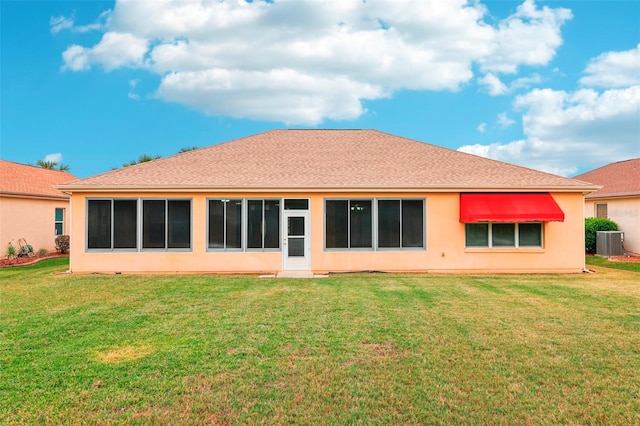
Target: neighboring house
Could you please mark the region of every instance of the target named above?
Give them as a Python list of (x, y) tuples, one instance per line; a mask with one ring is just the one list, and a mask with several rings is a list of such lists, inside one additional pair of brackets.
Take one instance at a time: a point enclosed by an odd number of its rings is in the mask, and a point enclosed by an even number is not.
[(67, 172), (42, 168), (8, 161), (0, 160), (0, 256), (4, 256), (7, 246), (12, 243), (18, 250), (21, 243), (31, 245), (35, 253), (42, 248), (50, 252), (55, 251), (55, 236), (69, 233), (68, 222), (69, 196), (56, 189), (56, 185), (78, 179)]
[(619, 230), (623, 232), (623, 247), (626, 252), (635, 253), (640, 253), (640, 158), (637, 158), (608, 164), (604, 166), (577, 176), (574, 178), (603, 186), (599, 190), (585, 196), (585, 217), (601, 217), (610, 219), (618, 224)]
[(58, 186), (72, 197), (71, 262), (72, 272), (169, 273), (274, 273), (298, 271), (303, 274), (356, 271), (441, 272), (555, 272), (576, 273), (584, 270), (583, 194), (598, 189), (594, 185), (448, 149), (373, 130), (276, 130), (128, 167)]

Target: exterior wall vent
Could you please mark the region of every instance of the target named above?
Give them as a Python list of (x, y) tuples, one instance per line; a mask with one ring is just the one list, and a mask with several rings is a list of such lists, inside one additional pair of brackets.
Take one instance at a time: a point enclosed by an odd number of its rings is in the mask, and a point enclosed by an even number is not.
[(596, 255), (607, 257), (614, 256), (623, 256), (623, 232), (617, 231), (597, 231), (596, 242)]

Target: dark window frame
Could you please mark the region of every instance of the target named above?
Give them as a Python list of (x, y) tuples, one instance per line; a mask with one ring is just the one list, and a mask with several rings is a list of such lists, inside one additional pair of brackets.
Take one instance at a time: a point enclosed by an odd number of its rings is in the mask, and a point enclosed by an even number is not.
[[(168, 251), (173, 252), (192, 251), (193, 247), (193, 202), (191, 198), (175, 197), (177, 198), (140, 198), (139, 207), (139, 222), (138, 226), (140, 251)], [(145, 202), (154, 203), (164, 202), (163, 211), (162, 234), (163, 242), (162, 247), (153, 247), (145, 246), (145, 226), (151, 226), (145, 222), (146, 218), (145, 213)], [(170, 205), (188, 202), (188, 214), (187, 237), (188, 241), (186, 246), (177, 246), (171, 243), (172, 237), (173, 227), (179, 224), (180, 221), (172, 222), (172, 211)], [(157, 237), (156, 233), (149, 237)], [(160, 222), (156, 221), (156, 225)]]
[[(85, 213), (86, 211), (85, 230), (85, 250), (90, 251), (139, 251), (141, 243), (139, 238), (140, 234), (140, 198), (116, 197), (118, 198), (88, 198), (86, 201)], [(92, 221), (91, 204), (98, 203), (103, 205), (108, 204), (107, 211), (103, 208), (96, 213), (101, 213), (103, 217), (99, 218), (102, 223), (94, 225), (103, 229), (98, 229), (98, 234), (104, 235), (94, 235), (93, 239), (103, 239), (101, 246), (97, 246), (97, 241), (92, 244)], [(127, 228), (131, 224), (116, 220), (117, 216), (122, 212), (116, 211), (118, 203), (134, 203), (134, 213), (133, 217), (134, 221), (133, 230)], [(120, 232), (129, 232), (133, 231), (133, 238), (121, 238)], [(130, 241), (133, 240), (133, 245), (124, 246), (124, 243), (118, 244), (118, 241)], [(105, 245), (105, 239), (108, 240)]]

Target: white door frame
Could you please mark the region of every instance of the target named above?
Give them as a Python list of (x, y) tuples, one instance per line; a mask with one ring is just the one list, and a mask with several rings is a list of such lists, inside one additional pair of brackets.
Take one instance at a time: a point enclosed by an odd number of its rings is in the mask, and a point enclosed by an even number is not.
[[(299, 270), (310, 270), (310, 223), (308, 210), (283, 210), (282, 231), (282, 239), (283, 243), (282, 250), (282, 257), (283, 261), (282, 268), (284, 271)], [(303, 218), (303, 222), (304, 230), (303, 235), (289, 235), (290, 226), (289, 225), (289, 219), (298, 217)], [(289, 256), (290, 244), (291, 240), (303, 240), (303, 256)]]

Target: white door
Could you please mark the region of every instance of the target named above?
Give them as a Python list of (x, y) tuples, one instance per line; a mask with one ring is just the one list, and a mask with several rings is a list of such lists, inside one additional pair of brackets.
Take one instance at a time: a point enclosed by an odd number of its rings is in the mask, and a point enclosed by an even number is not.
[(290, 211), (284, 213), (283, 246), (283, 270), (309, 270), (310, 266), (310, 252), (309, 229), (309, 212)]

